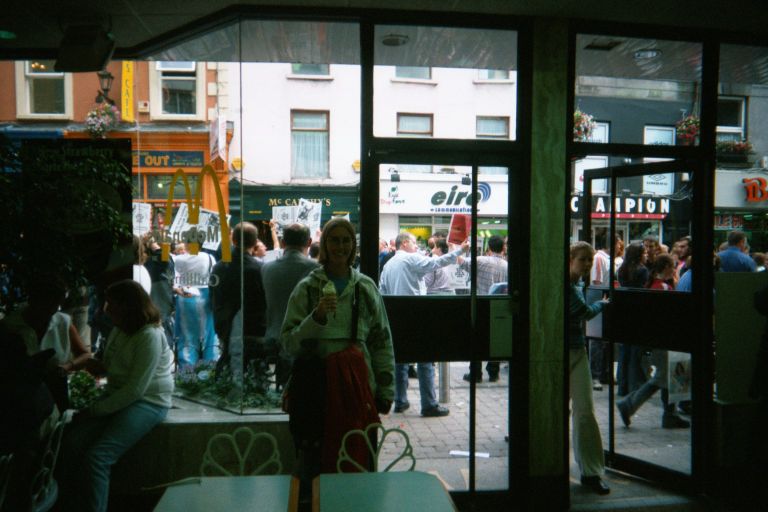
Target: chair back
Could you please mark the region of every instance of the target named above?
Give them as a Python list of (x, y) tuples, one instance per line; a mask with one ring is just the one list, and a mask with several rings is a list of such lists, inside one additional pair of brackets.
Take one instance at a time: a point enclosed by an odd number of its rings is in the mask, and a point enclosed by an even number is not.
[[(364, 430), (357, 429), (348, 431), (342, 439), (337, 462), (337, 472), (343, 473), (342, 465), (345, 461), (356, 468), (361, 472), (368, 472), (368, 468), (362, 466), (350, 456), (347, 447), (349, 440), (361, 435), (373, 459), (373, 472), (379, 472), (379, 460), (383, 446), (389, 437), (396, 447), (396, 457), (384, 467), (382, 471), (386, 472), (393, 468), (402, 460), (410, 461), (410, 465), (406, 471), (414, 471), (416, 461), (413, 455), (413, 449), (408, 436), (404, 431), (398, 428), (385, 429), (381, 423), (372, 423)], [(375, 447), (371, 442), (369, 434), (371, 430), (377, 430), (377, 442)]]
[(232, 434), (220, 433), (215, 435), (209, 440), (200, 469), (200, 475), (205, 476), (244, 476), (265, 474), (267, 469), (271, 466), (275, 468), (271, 474), (278, 474), (282, 473), (283, 468), (276, 439), (271, 434), (264, 432), (255, 433), (251, 428), (245, 426), (235, 429)]
[(58, 486), (53, 477), (56, 464), (58, 460), (58, 456), (65, 425), (71, 420), (72, 414), (72, 410), (67, 410), (60, 417), (46, 441), (45, 449), (41, 455), (40, 460), (39, 468), (32, 479), (30, 487), (31, 499), (31, 512), (44, 512), (50, 510), (55, 503), (58, 497)]

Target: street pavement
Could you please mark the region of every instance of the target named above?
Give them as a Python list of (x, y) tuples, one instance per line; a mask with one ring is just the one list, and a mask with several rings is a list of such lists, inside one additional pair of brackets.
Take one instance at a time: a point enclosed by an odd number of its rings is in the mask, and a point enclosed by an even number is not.
[[(469, 383), (461, 378), (469, 370), (466, 362), (454, 362), (449, 364), (450, 380), (450, 401), (442, 404), (450, 409), (450, 415), (442, 418), (424, 418), (420, 416), (418, 379), (410, 379), (408, 395), (411, 408), (403, 413), (394, 413), (381, 417), (386, 428), (400, 428), (408, 434), (417, 460), (415, 469), (432, 473), (439, 477), (449, 490), (467, 490), (469, 486)], [(496, 490), (506, 488), (508, 479), (508, 444), (505, 440), (508, 430), (508, 368), (502, 363), (501, 378), (497, 383), (489, 383), (484, 371), (484, 381), (477, 385), (476, 486), (477, 490)], [(659, 396), (654, 396), (633, 416), (630, 428), (625, 428), (616, 413), (615, 451), (683, 472), (690, 472), (690, 429), (670, 430), (661, 428), (661, 406)], [(572, 505), (574, 510), (605, 510), (642, 505), (659, 507), (664, 510), (690, 510), (687, 498), (670, 493), (631, 476), (609, 471), (606, 477), (613, 490), (609, 497), (599, 497), (584, 491), (579, 484), (579, 472), (571, 454), (570, 472)], [(604, 391), (593, 391), (596, 413), (606, 449), (609, 443), (608, 426), (608, 386), (604, 386)], [(403, 449), (388, 439), (384, 444), (380, 467), (395, 458)]]

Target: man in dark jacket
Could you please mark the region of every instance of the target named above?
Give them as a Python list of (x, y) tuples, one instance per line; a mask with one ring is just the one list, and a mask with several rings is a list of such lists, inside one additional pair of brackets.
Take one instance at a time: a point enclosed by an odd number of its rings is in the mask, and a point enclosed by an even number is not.
[(230, 366), (231, 349), (230, 336), (233, 330), (233, 321), (241, 306), (241, 283), (243, 300), (242, 307), (243, 361), (243, 372), (249, 362), (261, 356), (260, 349), (263, 345), (265, 330), (266, 303), (261, 273), (262, 264), (255, 259), (254, 255), (257, 239), (257, 228), (249, 222), (242, 222), (235, 226), (232, 235), (234, 246), (231, 263), (221, 261), (217, 262), (212, 271), (209, 283), (211, 294), (215, 330), (221, 345), (221, 356), (217, 365), (217, 371)]

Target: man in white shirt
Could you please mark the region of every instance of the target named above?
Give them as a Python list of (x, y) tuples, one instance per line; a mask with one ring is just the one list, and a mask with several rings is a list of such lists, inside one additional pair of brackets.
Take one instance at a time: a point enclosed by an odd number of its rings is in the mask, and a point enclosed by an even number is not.
[[(396, 253), (384, 266), (380, 279), (381, 293), (385, 295), (405, 295), (414, 296), (422, 294), (421, 290), (426, 288), (423, 282), (424, 276), (433, 271), (456, 262), (459, 255), (467, 251), (469, 244), (465, 240), (461, 248), (438, 257), (428, 257), (419, 253), (415, 237), (411, 233), (404, 232), (399, 234), (395, 240)], [(436, 417), (449, 415), (450, 410), (439, 405), (436, 398), (434, 386), (434, 362), (418, 362), (417, 370), (421, 400), (421, 415), (425, 417)], [(408, 379), (408, 364), (397, 363), (395, 373), (395, 412), (403, 412), (410, 407), (407, 397)]]
[[(598, 233), (596, 237), (595, 243), (597, 250), (594, 256), (592, 268), (590, 272), (590, 286), (609, 287), (612, 274), (610, 264), (610, 257), (608, 252), (607, 233)], [(599, 391), (603, 391), (603, 383), (608, 383), (608, 378), (606, 369), (609, 364), (606, 360), (607, 358), (607, 342), (599, 339), (589, 339), (589, 355), (593, 386), (593, 390)]]

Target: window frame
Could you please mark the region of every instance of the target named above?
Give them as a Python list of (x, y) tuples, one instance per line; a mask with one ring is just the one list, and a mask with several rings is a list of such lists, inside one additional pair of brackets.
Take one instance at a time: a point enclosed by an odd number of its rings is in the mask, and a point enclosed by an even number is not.
[[(162, 89), (163, 71), (175, 71), (171, 69), (157, 70), (160, 61), (150, 61), (148, 67), (149, 74), (150, 102), (150, 120), (186, 120), (205, 121), (207, 117), (206, 101), (207, 97), (206, 90), (206, 63), (201, 61), (195, 63), (195, 107), (196, 112), (193, 114), (171, 114), (163, 112), (162, 101)], [(188, 70), (174, 70), (177, 71), (190, 71)]]
[(747, 98), (744, 96), (736, 96), (722, 95), (717, 97), (718, 107), (721, 101), (739, 102), (741, 111), (740, 116), (741, 126), (731, 125), (716, 125), (716, 136), (718, 140), (720, 140), (719, 135), (724, 134), (730, 135), (735, 134), (739, 135), (738, 141), (747, 140), (747, 124), (746, 120), (747, 114)]
[(31, 107), (31, 96), (29, 88), (31, 79), (27, 72), (27, 68), (29, 61), (15, 61), (16, 103), (16, 118), (21, 119), (71, 120), (73, 119), (73, 95), (72, 74), (60, 72), (42, 73), (34, 78), (39, 80), (50, 79), (58, 79), (63, 77), (64, 81), (64, 113), (33, 113)]
[[(505, 83), (513, 81), (511, 77), (511, 70), (505, 69), (479, 69), (478, 68), (476, 82), (503, 82)], [(500, 78), (487, 76), (490, 72), (500, 72), (498, 71), (506, 72), (506, 77)], [(487, 75), (483, 76), (484, 72)]]
[[(290, 143), (291, 160), (290, 165), (290, 180), (318, 180), (330, 178), (330, 129), (331, 123), (329, 110), (295, 109), (291, 109), (289, 125), (291, 138)], [(295, 176), (293, 172), (294, 168), (294, 149), (293, 136), (294, 132), (309, 132), (316, 133), (318, 132), (326, 134), (326, 145), (325, 176)], [(309, 114), (321, 114), (325, 116), (325, 124), (326, 128), (324, 130), (318, 129), (304, 128), (294, 129), (294, 117), (296, 113)]]
[[(477, 115), (475, 121), (476, 121), (475, 136), (477, 139), (500, 140), (510, 140), (510, 116), (491, 116)], [(478, 130), (478, 125), (480, 120), (496, 120), (503, 121), (505, 126), (505, 135), (485, 134), (481, 134)]]
[[(430, 138), (434, 137), (434, 113), (422, 113), (396, 112), (396, 133), (398, 137)], [(427, 118), (429, 119), (429, 132), (422, 132), (400, 131), (400, 119), (405, 116)]]
[[(433, 77), (432, 66), (400, 66), (394, 65), (394, 79), (401, 81), (432, 81)], [(398, 69), (426, 69), (429, 76), (425, 77), (399, 76), (398, 74)]]

